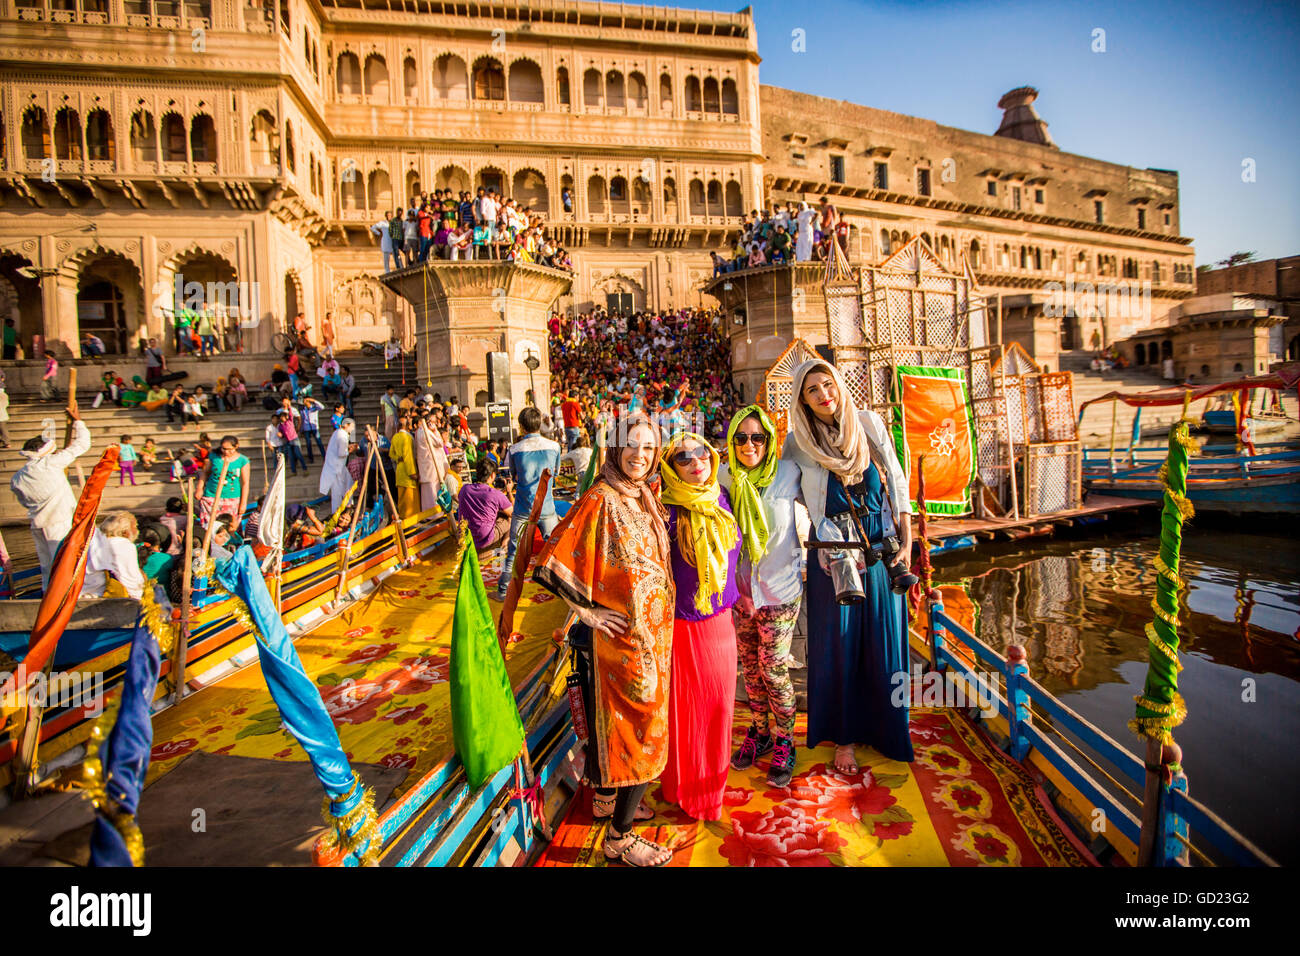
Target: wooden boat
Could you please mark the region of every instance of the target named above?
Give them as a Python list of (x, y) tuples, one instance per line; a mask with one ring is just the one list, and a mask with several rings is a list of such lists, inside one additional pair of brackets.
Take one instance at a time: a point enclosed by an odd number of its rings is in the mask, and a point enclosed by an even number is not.
[[(1236, 451), (1235, 446), (1204, 446), (1201, 455), (1192, 460), (1187, 482), (1187, 495), (1199, 511), (1235, 514), (1300, 514), (1300, 449), (1294, 448), (1256, 455), (1224, 454)], [(1164, 451), (1155, 449), (1128, 454), (1128, 466), (1118, 467), (1105, 449), (1085, 449), (1082, 475), (1091, 492), (1157, 501), (1163, 497), (1164, 487), (1159, 477), (1159, 470), (1165, 459)]]
[[(86, 693), (46, 708), (42, 714), (38, 751), (41, 764), (52, 770), (78, 759), (94, 719), (115, 696), (121, 683), (138, 613), (137, 602), (130, 600), (99, 600), (81, 602), (61, 640), (53, 666), (54, 672), (85, 674)], [(196, 614), (185, 658), (186, 694), (203, 689), (256, 658), (255, 641), (233, 614), (229, 601), (197, 592), (193, 602)], [(305, 549), (286, 554), (280, 587), (283, 618), (293, 634), (307, 631), (324, 616), (323, 607), (339, 597), (339, 552), (345, 536), (335, 535)], [(401, 563), (395, 525), (384, 525), (384, 504), (379, 501), (362, 516), (348, 558), (342, 593), (354, 598), (369, 590)], [(14, 573), (8, 600), (0, 600), (0, 661), (21, 662), (39, 603), (39, 568)], [(449, 521), (437, 508), (402, 522), (405, 537), (412, 554), (425, 553), (444, 533)], [(17, 743), (11, 727), (0, 732), (0, 788), (14, 782)], [(163, 660), (155, 712), (174, 704), (176, 688), (168, 686), (176, 661)]]

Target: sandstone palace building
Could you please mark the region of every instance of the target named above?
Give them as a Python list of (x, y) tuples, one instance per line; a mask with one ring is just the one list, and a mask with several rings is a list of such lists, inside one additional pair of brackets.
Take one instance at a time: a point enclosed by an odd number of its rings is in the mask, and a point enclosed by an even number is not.
[[(551, 231), (571, 253), (576, 271), (567, 307), (614, 301), (652, 309), (713, 303), (700, 290), (712, 275), (709, 250), (726, 251), (746, 213), (774, 202), (829, 197), (851, 224), (850, 259), (876, 263), (912, 236), (922, 235), (956, 269), (965, 255), (984, 289), (1001, 296), (1004, 331), (1049, 365), (1060, 350), (1116, 340), (1165, 321), (1170, 309), (1193, 292), (1193, 248), (1180, 233), (1177, 173), (1128, 167), (1063, 152), (1054, 144), (1027, 88), (1005, 94), (1002, 125), (993, 136), (760, 84), (755, 23), (748, 9), (735, 14), (567, 0), (0, 0), (0, 314), (15, 318), (26, 350), (34, 335), (75, 352), (80, 331), (91, 328), (115, 352), (129, 351), (143, 328), (165, 340), (176, 279), (242, 290), (256, 307), (244, 333), (249, 346), (263, 349), (299, 309), (314, 321), (330, 310), (344, 342), (412, 334), (410, 310), (378, 281), (382, 259), (370, 227), (420, 189), (495, 187), (544, 211)], [(1051, 308), (1052, 294), (1068, 280), (1149, 287), (1146, 314), (1117, 316)]]

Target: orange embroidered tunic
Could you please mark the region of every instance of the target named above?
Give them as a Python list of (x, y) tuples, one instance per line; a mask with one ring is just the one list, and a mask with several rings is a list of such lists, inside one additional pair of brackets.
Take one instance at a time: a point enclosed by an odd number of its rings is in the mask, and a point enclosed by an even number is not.
[(598, 630), (593, 633), (595, 747), (604, 786), (619, 787), (651, 782), (664, 770), (667, 754), (669, 681), (675, 593), (667, 554), (662, 554), (652, 523), (659, 520), (603, 482), (597, 482), (574, 506), (554, 530), (538, 558), (535, 580), (581, 607), (599, 606), (624, 614), (631, 623), (627, 634), (616, 638)]

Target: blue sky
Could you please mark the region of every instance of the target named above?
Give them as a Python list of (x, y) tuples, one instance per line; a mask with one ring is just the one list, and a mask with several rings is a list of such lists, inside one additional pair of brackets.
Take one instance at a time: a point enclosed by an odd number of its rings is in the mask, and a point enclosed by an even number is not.
[[(801, 0), (760, 0), (753, 5), (758, 32), (762, 82), (921, 117), (968, 130), (994, 133), (1002, 116), (995, 103), (1006, 90), (1029, 84), (1041, 92), (1035, 105), (1062, 150), (1133, 166), (1179, 171), (1183, 233), (1194, 238), (1198, 264), (1211, 263), (1239, 250), (1254, 251), (1261, 260), (1300, 252), (1300, 2), (1111, 2), (967, 0)], [(734, 11), (743, 4), (677, 0), (675, 5)], [(791, 52), (791, 30), (806, 30), (807, 52)], [(1105, 30), (1105, 53), (1092, 52), (1094, 29)], [(1242, 162), (1254, 159), (1255, 182), (1242, 182)]]

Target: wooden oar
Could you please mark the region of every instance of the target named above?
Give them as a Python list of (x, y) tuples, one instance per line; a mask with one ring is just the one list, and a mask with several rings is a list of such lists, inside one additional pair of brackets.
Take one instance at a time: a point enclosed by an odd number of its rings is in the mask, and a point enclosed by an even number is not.
[[(381, 480), (382, 491), (392, 517), (400, 558), (403, 564), (409, 563), (410, 557), (403, 526), (403, 518), (397, 508), (387, 478), (386, 472), (375, 454), (377, 470)], [(378, 442), (377, 429), (367, 425), (367, 438), (374, 448), (378, 448)]]
[[(71, 416), (78, 414), (79, 410), (76, 398), (76, 390), (78, 369), (74, 366), (69, 366), (69, 387), (67, 409)], [(71, 445), (74, 425), (74, 419), (69, 417), (65, 432), (65, 447)], [(85, 487), (85, 477), (80, 461), (76, 460), (74, 464), (79, 485)]]

